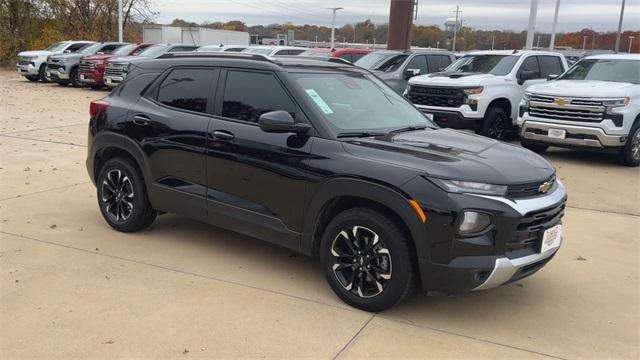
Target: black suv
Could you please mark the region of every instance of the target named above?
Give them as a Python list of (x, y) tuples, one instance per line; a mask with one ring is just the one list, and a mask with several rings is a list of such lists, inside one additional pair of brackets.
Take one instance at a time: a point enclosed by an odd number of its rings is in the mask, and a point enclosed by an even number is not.
[(556, 254), (562, 239), (561, 225), (566, 199), (565, 188), (555, 177), (554, 168), (540, 156), (519, 147), (451, 129), (440, 129), (395, 91), (369, 72), (351, 65), (298, 58), (271, 59), (260, 55), (242, 54), (181, 53), (133, 63), (124, 82), (105, 98), (91, 103), (87, 169), (97, 188), (98, 205), (108, 224), (118, 231), (131, 232), (147, 228), (160, 213), (172, 212), (265, 240), (305, 254), (319, 256), (329, 285), (348, 304), (369, 311), (379, 311), (397, 304), (419, 286), (423, 291), (452, 293), (491, 288), (529, 275), (540, 269)]

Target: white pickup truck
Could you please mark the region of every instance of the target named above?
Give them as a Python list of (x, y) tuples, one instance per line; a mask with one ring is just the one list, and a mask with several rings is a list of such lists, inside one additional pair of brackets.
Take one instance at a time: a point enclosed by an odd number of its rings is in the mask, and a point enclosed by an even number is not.
[(565, 58), (560, 53), (537, 51), (480, 51), (466, 54), (441, 72), (411, 77), (404, 94), (415, 106), (424, 112), (432, 115), (435, 122), (444, 127), (471, 129), (482, 135), (501, 140), (511, 131), (516, 129), (519, 105), (524, 91), (528, 86), (547, 81), (547, 77), (561, 75), (568, 67)]
[(74, 53), (81, 49), (87, 45), (94, 43), (93, 41), (61, 41), (53, 44), (44, 50), (23, 51), (17, 54), (18, 60), (16, 67), (16, 71), (29, 80), (34, 82), (40, 80), (46, 81), (45, 76), (47, 59), (50, 55)]
[(520, 115), (518, 122), (521, 129), (521, 141), (523, 146), (541, 153), (551, 146), (604, 150), (618, 154), (621, 163), (628, 166), (640, 166), (640, 54), (616, 54), (591, 56), (584, 58), (572, 66), (568, 71), (552, 81), (542, 84), (532, 86), (527, 89), (520, 105)]

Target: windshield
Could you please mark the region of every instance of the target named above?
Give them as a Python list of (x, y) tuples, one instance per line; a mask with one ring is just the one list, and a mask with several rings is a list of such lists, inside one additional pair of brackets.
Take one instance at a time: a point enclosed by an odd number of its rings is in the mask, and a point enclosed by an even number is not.
[(393, 71), (400, 67), (404, 61), (408, 56), (407, 54), (387, 53), (378, 52), (374, 52), (366, 55), (361, 58), (355, 62), (355, 65), (370, 70), (377, 70), (387, 72)]
[(616, 59), (585, 59), (578, 62), (557, 79), (572, 80), (594, 80), (640, 84), (640, 61), (636, 60)]
[(268, 55), (272, 52), (272, 49), (268, 48), (248, 48), (246, 49), (245, 49), (241, 52), (253, 53), (257, 53), (261, 54)]
[(47, 48), (46, 47), (46, 51), (55, 52), (59, 52), (63, 50), (67, 45), (69, 43), (65, 42), (57, 42)]
[(391, 88), (374, 76), (357, 73), (351, 74), (342, 73), (322, 74), (314, 74), (300, 73), (292, 75), (296, 82), (311, 103), (313, 103), (331, 126), (336, 134), (348, 132), (387, 132), (411, 126), (421, 126), (436, 127), (425, 116)]
[(134, 44), (129, 44), (120, 47), (113, 51), (111, 54), (118, 55), (127, 55), (138, 45)]
[(82, 54), (93, 54), (100, 49), (103, 45), (104, 44), (96, 43), (95, 44), (91, 44), (84, 47), (79, 50), (78, 52)]
[(154, 58), (161, 55), (165, 53), (166, 49), (170, 46), (166, 45), (153, 45), (140, 52), (138, 55), (139, 56)]
[(505, 75), (511, 72), (512, 69), (519, 58), (519, 56), (513, 55), (468, 55), (462, 57), (445, 69), (446, 72), (469, 72), (499, 75)]

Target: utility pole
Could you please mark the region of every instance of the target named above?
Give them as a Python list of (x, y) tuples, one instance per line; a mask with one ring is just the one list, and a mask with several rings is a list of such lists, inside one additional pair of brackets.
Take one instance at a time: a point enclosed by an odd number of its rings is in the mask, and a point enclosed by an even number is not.
[(495, 40), (495, 35), (492, 35), (492, 37), (491, 50), (494, 50)]
[(555, 11), (550, 41), (549, 48), (550, 52), (554, 50), (555, 43), (556, 27), (559, 13), (560, 3), (561, 0), (556, 0)]
[(540, 39), (541, 35), (539, 34), (537, 38), (536, 47), (539, 48), (540, 43)]
[(122, 17), (123, 9), (123, 0), (118, 0), (118, 36), (119, 42), (123, 42), (123, 15)]
[(457, 5), (456, 8), (455, 15), (456, 13), (455, 20), (454, 31), (452, 47), (452, 51), (454, 51), (455, 53), (456, 45), (456, 40), (458, 27), (459, 19), (459, 11), (460, 13), (459, 5)]
[(619, 51), (621, 36), (623, 20), (625, 5), (625, 0), (622, 0), (622, 2), (620, 14), (618, 29), (616, 39), (615, 46), (615, 50), (616, 54)]
[(629, 44), (628, 53), (631, 53), (633, 38), (634, 40), (635, 36), (629, 36)]
[(582, 50), (585, 51), (586, 45), (586, 40), (588, 36), (583, 36), (583, 43)]
[(327, 9), (332, 10), (332, 22), (331, 31), (330, 48), (333, 49), (334, 49), (335, 41), (335, 18), (337, 10), (340, 10), (344, 8), (340, 7), (332, 7), (334, 8), (329, 8)]
[(533, 46), (534, 35), (535, 31), (535, 26), (537, 14), (538, 6), (538, 0), (531, 0), (530, 14), (529, 19), (526, 42), (525, 47), (526, 50), (531, 50)]
[(409, 49), (411, 45), (412, 26), (417, 0), (390, 0), (388, 33), (387, 40), (387, 49), (392, 50), (399, 50), (403, 51)]

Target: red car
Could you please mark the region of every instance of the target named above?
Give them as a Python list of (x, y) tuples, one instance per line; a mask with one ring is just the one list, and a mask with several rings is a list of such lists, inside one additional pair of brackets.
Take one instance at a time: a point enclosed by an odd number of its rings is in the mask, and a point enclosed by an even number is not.
[(312, 48), (298, 55), (301, 56), (322, 57), (327, 58), (331, 57), (336, 58), (341, 58), (348, 61), (353, 63), (365, 55), (372, 51), (367, 49), (345, 48), (334, 49), (324, 48)]
[(80, 60), (79, 71), (79, 79), (81, 84), (87, 86), (98, 89), (104, 86), (103, 78), (105, 70), (105, 66), (107, 59), (114, 57), (125, 56), (134, 56), (138, 54), (143, 50), (153, 44), (143, 43), (138, 44), (130, 44), (122, 46), (112, 53), (108, 54), (98, 54), (86, 56)]

